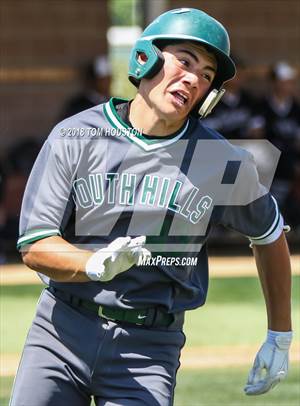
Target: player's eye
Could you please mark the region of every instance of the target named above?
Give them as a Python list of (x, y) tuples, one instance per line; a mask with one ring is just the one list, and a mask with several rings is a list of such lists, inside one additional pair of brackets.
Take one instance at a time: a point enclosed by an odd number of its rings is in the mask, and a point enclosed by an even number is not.
[(179, 58), (179, 62), (186, 67), (189, 67), (190, 65), (189, 59), (188, 61), (186, 58)]
[(210, 83), (212, 82), (212, 76), (211, 75), (207, 73), (203, 73), (202, 76), (202, 77)]

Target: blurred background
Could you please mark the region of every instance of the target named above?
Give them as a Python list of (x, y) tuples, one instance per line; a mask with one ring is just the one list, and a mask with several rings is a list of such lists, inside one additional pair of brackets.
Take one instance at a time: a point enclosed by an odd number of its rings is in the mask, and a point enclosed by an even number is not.
[[(220, 20), (228, 29), (231, 39), (233, 56), (238, 66), (238, 76), (227, 85), (227, 94), (212, 116), (207, 119), (207, 125), (217, 129), (227, 138), (269, 139), (283, 152), (272, 189), (292, 230), (288, 237), (293, 250), (300, 245), (300, 122), (299, 98), (300, 36), (300, 6), (297, 0), (191, 0), (31, 0), (24, 2), (14, 0), (1, 0), (0, 45), (1, 49), (0, 92), (1, 117), (0, 188), (0, 261), (4, 263), (16, 258), (15, 245), (22, 194), (34, 160), (42, 144), (55, 124), (62, 119), (106, 100), (111, 95), (132, 98), (136, 90), (127, 79), (128, 56), (133, 43), (138, 38), (144, 27), (158, 15), (169, 9), (189, 6), (202, 9)], [(216, 230), (212, 237), (211, 246), (221, 250), (225, 245), (246, 247), (246, 240), (228, 232), (224, 239), (224, 230)]]
[[(270, 397), (248, 400), (242, 394), (242, 389), (250, 363), (265, 333), (264, 307), (247, 240), (226, 230), (218, 229), (213, 233), (209, 249), (213, 255), (211, 286), (207, 306), (191, 313), (187, 318), (186, 331), (188, 338), (176, 396), (177, 405), (213, 405), (221, 403), (231, 405), (278, 405), (287, 406), (299, 404), (299, 330), (300, 216), (300, 91), (299, 80), (300, 58), (300, 2), (296, 0), (32, 0), (0, 0), (0, 47), (1, 51), (0, 86), (1, 129), (0, 134), (0, 259), (1, 267), (1, 356), (2, 380), (0, 405), (6, 405), (20, 353), (41, 287), (36, 276), (21, 268), (19, 256), (15, 249), (22, 196), (30, 170), (42, 144), (55, 124), (62, 119), (106, 100), (112, 95), (127, 98), (134, 97), (135, 89), (127, 79), (127, 68), (130, 49), (146, 25), (164, 11), (179, 7), (193, 7), (202, 9), (222, 22), (229, 31), (232, 47), (232, 55), (237, 64), (238, 73), (235, 79), (226, 85), (227, 92), (213, 114), (206, 119), (206, 124), (216, 129), (229, 139), (268, 139), (282, 151), (272, 188), (287, 222), (293, 228), (288, 237), (293, 255), (295, 324), (297, 334), (292, 361), (297, 363), (288, 382)], [(235, 362), (229, 362), (233, 349), (235, 348)], [(262, 165), (267, 158), (263, 153), (260, 161)]]

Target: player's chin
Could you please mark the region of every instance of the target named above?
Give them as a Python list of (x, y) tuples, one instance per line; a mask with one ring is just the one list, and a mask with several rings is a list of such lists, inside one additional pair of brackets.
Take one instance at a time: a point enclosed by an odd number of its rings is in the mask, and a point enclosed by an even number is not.
[(177, 122), (182, 120), (182, 121), (188, 116), (188, 112), (185, 112), (174, 110), (172, 111), (165, 112), (164, 117), (169, 120), (167, 121), (173, 122)]
[(168, 110), (169, 117), (173, 116), (174, 118), (175, 119), (184, 118), (188, 116), (191, 110), (192, 109), (190, 105), (172, 105)]

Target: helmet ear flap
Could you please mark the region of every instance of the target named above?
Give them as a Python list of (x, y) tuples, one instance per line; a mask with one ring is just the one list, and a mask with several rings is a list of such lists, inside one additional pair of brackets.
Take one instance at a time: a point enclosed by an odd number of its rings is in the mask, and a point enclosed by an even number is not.
[[(141, 39), (137, 43), (132, 52), (130, 57), (129, 74), (129, 79), (134, 85), (138, 87), (141, 79), (144, 78), (150, 79), (158, 73), (162, 67), (164, 63), (164, 57), (161, 50), (155, 45), (152, 42)], [(147, 58), (146, 62), (140, 63), (139, 60), (139, 54), (145, 54)]]
[(156, 46), (153, 43), (153, 49), (155, 50), (156, 56), (157, 57), (155, 62), (153, 63), (151, 67), (149, 66), (148, 70), (144, 77), (145, 78), (149, 79), (153, 77), (160, 71), (163, 66), (164, 62), (164, 57), (161, 50)]
[(223, 84), (221, 80), (216, 76), (211, 85), (208, 91), (202, 98), (194, 107), (190, 113), (193, 116), (197, 118), (204, 118), (211, 113), (214, 108), (218, 103), (224, 94), (225, 90), (222, 86)]

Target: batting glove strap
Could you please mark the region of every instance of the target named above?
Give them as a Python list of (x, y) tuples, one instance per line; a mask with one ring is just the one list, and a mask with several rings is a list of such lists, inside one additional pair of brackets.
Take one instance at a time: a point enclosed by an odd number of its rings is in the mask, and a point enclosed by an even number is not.
[(280, 349), (284, 350), (288, 350), (291, 344), (293, 336), (293, 332), (291, 331), (285, 332), (281, 332), (270, 330), (268, 330), (266, 342), (270, 344), (275, 345)]
[(292, 338), (292, 332), (277, 332), (269, 330), (267, 335), (267, 339), (258, 352), (255, 359), (254, 364), (249, 374), (247, 384), (244, 389), (245, 393), (248, 395), (259, 395), (267, 392), (274, 387), (287, 376), (289, 363), (288, 352)]

